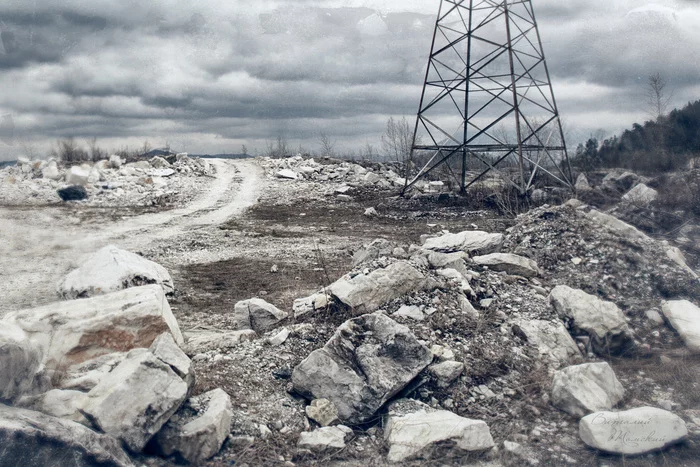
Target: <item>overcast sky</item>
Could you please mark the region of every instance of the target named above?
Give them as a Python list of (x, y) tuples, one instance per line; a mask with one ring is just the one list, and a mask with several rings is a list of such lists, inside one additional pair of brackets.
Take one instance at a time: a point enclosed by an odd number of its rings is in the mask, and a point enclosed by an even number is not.
[[(251, 153), (282, 134), (292, 146), (319, 151), (319, 132), (326, 132), (339, 148), (358, 149), (368, 143), (378, 146), (388, 116), (415, 118), (439, 0), (280, 0), (183, 2), (179, 0), (2, 0), (0, 10), (0, 159), (13, 159), (28, 148), (42, 151), (50, 142), (62, 137), (97, 138), (104, 147), (139, 146), (147, 139), (155, 147), (169, 143), (174, 149), (196, 153), (239, 152), (244, 143)], [(556, 95), (571, 147), (600, 128), (609, 135), (645, 118), (644, 87), (648, 75), (658, 72), (667, 78), (673, 104), (678, 106), (700, 97), (700, 2), (676, 0), (533, 0)], [(14, 138), (9, 133), (10, 121), (14, 126)]]

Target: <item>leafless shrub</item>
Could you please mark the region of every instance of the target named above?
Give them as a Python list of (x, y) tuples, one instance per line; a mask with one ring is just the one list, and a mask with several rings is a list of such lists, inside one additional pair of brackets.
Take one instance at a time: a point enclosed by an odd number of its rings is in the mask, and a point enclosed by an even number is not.
[(278, 135), (276, 141), (272, 142), (268, 141), (266, 144), (266, 149), (265, 156), (273, 158), (280, 158), (284, 157), (288, 155), (288, 144), (286, 138), (281, 135)]
[(85, 162), (90, 160), (89, 154), (82, 148), (78, 145), (73, 137), (70, 137), (57, 141), (57, 148), (55, 151), (56, 156), (62, 161), (66, 163), (74, 163)]

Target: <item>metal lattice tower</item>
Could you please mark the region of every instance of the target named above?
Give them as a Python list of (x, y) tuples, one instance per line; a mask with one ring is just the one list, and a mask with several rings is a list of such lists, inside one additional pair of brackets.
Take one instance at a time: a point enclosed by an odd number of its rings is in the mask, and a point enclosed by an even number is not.
[[(441, 0), (414, 133), (410, 162), (407, 171), (421, 158), (428, 161), (413, 179), (408, 178), (404, 190), (439, 167), (444, 166), (459, 183), (462, 192), (490, 171), (497, 171), (523, 195), (529, 190), (538, 171), (546, 173), (563, 184), (572, 187), (572, 176), (562, 128), (531, 0)], [(467, 170), (477, 167), (477, 172)]]

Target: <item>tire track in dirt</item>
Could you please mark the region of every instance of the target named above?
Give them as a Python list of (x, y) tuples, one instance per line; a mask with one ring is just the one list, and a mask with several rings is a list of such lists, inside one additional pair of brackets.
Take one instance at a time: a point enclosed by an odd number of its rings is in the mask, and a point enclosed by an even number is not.
[(216, 167), (217, 173), (205, 192), (188, 205), (168, 211), (146, 214), (115, 222), (108, 221), (84, 225), (64, 216), (62, 212), (54, 207), (31, 208), (15, 210), (0, 207), (0, 317), (9, 311), (49, 303), (57, 299), (55, 288), (58, 281), (70, 270), (82, 262), (86, 257), (105, 245), (112, 244), (131, 251), (138, 251), (155, 242), (165, 243), (192, 230), (210, 228), (240, 214), (255, 204), (264, 186), (264, 171), (253, 161), (235, 161), (215, 159), (210, 162)]

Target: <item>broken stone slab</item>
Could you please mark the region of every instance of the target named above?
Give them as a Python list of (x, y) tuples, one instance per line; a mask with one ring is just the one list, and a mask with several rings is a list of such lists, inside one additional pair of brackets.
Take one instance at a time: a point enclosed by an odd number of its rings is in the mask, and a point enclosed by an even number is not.
[(295, 171), (288, 169), (283, 169), (275, 173), (277, 178), (296, 180), (298, 179), (298, 175)]
[(110, 372), (126, 358), (127, 352), (116, 352), (114, 353), (102, 355), (93, 359), (71, 366), (61, 373), (57, 385), (59, 389), (72, 390), (83, 392), (88, 392), (97, 385), (103, 376)]
[(575, 183), (575, 190), (578, 191), (583, 191), (590, 190), (591, 188), (590, 184), (585, 174), (582, 173), (578, 175), (578, 176)]
[(390, 404), (387, 409), (387, 413), (384, 419), (384, 437), (389, 446), (388, 461), (393, 462), (403, 462), (418, 457), (429, 457), (432, 451), (439, 447), (448, 448), (450, 453), (458, 456), (461, 452), (482, 451), (490, 449), (495, 445), (488, 426), (484, 421), (464, 418), (446, 410), (435, 410), (425, 404), (412, 400), (400, 399)]
[(0, 322), (0, 400), (13, 401), (31, 389), (35, 376), (40, 368), (42, 357), (40, 349), (30, 340), (28, 335), (17, 325), (5, 322)]
[(464, 371), (465, 367), (463, 363), (455, 361), (444, 361), (444, 362), (433, 364), (428, 367), (428, 372), (434, 380), (437, 387), (440, 388), (448, 388)]
[(263, 333), (274, 327), (277, 323), (286, 318), (288, 314), (262, 299), (256, 298), (240, 301), (235, 304), (233, 318), (237, 326), (237, 330), (252, 329), (259, 333)]
[(345, 449), (346, 439), (354, 433), (349, 427), (342, 425), (328, 427), (322, 427), (310, 432), (302, 432), (298, 442), (298, 448), (320, 453), (332, 450), (336, 450)]
[(61, 467), (69, 465), (73, 467), (92, 467), (96, 466), (113, 467), (133, 467), (133, 464), (116, 439), (107, 435), (99, 434), (78, 423), (54, 417), (38, 412), (20, 408), (11, 407), (0, 404), (0, 466), (26, 466)]
[(16, 406), (40, 412), (55, 417), (76, 422), (91, 428), (89, 421), (84, 417), (80, 411), (87, 400), (87, 393), (73, 390), (53, 389), (49, 391), (35, 396), (25, 396), (16, 403)]
[(469, 282), (465, 277), (466, 273), (466, 269), (462, 264), (462, 269), (464, 269), (465, 273), (461, 273), (461, 272), (455, 269), (450, 268), (440, 269), (436, 271), (438, 275), (445, 278), (449, 281), (453, 281), (454, 283), (458, 284), (461, 291), (467, 295), (471, 296), (475, 296), (474, 292)]
[(408, 318), (418, 321), (423, 321), (426, 317), (419, 307), (415, 306), (407, 305), (402, 305), (392, 316), (396, 316)]
[(228, 394), (223, 389), (218, 388), (187, 400), (157, 435), (155, 439), (159, 449), (165, 456), (178, 455), (191, 463), (196, 464), (210, 458), (218, 453), (231, 430), (231, 423), (233, 416), (233, 410), (231, 400)]
[(495, 253), (482, 256), (477, 256), (471, 259), (478, 265), (486, 266), (490, 269), (499, 272), (505, 272), (511, 275), (517, 275), (529, 278), (541, 275), (541, 272), (536, 262), (528, 258), (508, 253)]
[(158, 285), (147, 285), (82, 300), (62, 301), (36, 308), (9, 313), (3, 320), (18, 326), (26, 332), (30, 339), (41, 351), (43, 358), (42, 362), (48, 371), (65, 368), (109, 353), (127, 351), (136, 348), (149, 347), (161, 333), (170, 332), (178, 343), (184, 343), (179, 327), (166, 299), (162, 288)]
[(69, 273), (66, 277), (58, 286), (58, 294), (62, 297), (68, 299), (84, 298), (118, 291), (126, 288), (150, 284), (159, 284), (166, 294), (172, 293), (174, 289), (172, 278), (166, 269), (158, 264), (133, 253), (120, 249), (112, 244), (100, 249), (88, 259), (78, 268)]
[(622, 198), (625, 201), (638, 205), (646, 206), (653, 202), (657, 200), (659, 195), (658, 191), (654, 189), (649, 187), (645, 183), (640, 183), (633, 188), (625, 194)]
[(172, 370), (186, 382), (190, 392), (194, 387), (196, 380), (194, 368), (190, 359), (175, 341), (171, 333), (167, 332), (157, 337), (149, 349), (151, 353), (163, 362), (170, 366)]
[(468, 254), (464, 252), (445, 253), (435, 252), (427, 250), (429, 253), (427, 257), (429, 265), (433, 269), (449, 268), (458, 269), (460, 264), (466, 270), (464, 263), (464, 259), (468, 258)]
[(552, 392), (552, 404), (559, 409), (574, 416), (581, 417), (593, 412), (611, 409), (623, 399), (625, 391), (612, 369), (606, 361), (598, 363), (588, 363), (568, 367), (556, 372), (553, 379)]
[(582, 331), (590, 336), (593, 350), (599, 354), (616, 353), (621, 352), (632, 344), (632, 333), (621, 310), (614, 303), (601, 300), (597, 297), (580, 290), (561, 285), (556, 287), (551, 291), (549, 300), (560, 317), (572, 320), (574, 329)]
[(689, 273), (692, 277), (696, 279), (700, 279), (700, 278), (696, 272), (688, 266), (685, 256), (679, 248), (675, 247), (667, 246), (666, 249), (666, 256), (675, 263)]
[(645, 234), (636, 228), (613, 216), (596, 210), (592, 210), (585, 214), (588, 218), (600, 225), (607, 228), (623, 237), (633, 241), (650, 241), (651, 239)]
[(337, 408), (340, 421), (351, 425), (361, 423), (371, 419), (379, 408), (402, 389), (432, 362), (432, 355), (429, 349), (420, 344), (408, 328), (397, 323), (379, 312), (350, 319), (339, 327), (324, 347), (313, 352), (294, 369), (292, 375), (293, 390), (310, 400), (324, 398), (330, 400)]
[(700, 308), (688, 300), (677, 300), (675, 301), (667, 301), (662, 304), (662, 312), (673, 329), (678, 333), (688, 349), (695, 354), (700, 354)]
[(636, 455), (659, 450), (681, 441), (687, 436), (688, 430), (684, 421), (676, 415), (668, 411), (652, 407), (642, 407), (620, 412), (603, 411), (590, 414), (579, 421), (579, 434), (584, 443), (593, 448), (610, 453), (628, 455)]
[(489, 233), (481, 231), (466, 231), (458, 233), (451, 233), (445, 234), (439, 237), (428, 238), (423, 245), (424, 249), (448, 253), (453, 252), (463, 251), (471, 254), (477, 252), (481, 254), (487, 254), (499, 251), (504, 241), (504, 236), (499, 233)]
[(541, 355), (547, 359), (556, 368), (564, 365), (568, 365), (582, 358), (581, 352), (573, 339), (561, 321), (533, 320), (528, 320), (523, 319), (515, 321), (514, 326), (517, 326), (525, 337), (528, 343), (535, 346), (539, 351)]
[(48, 162), (48, 164), (42, 170), (42, 177), (46, 179), (57, 181), (62, 178), (62, 174), (58, 168), (57, 164), (58, 163), (54, 160)]
[(88, 420), (103, 432), (122, 440), (131, 451), (140, 452), (151, 438), (156, 434), (177, 410), (187, 397), (188, 386), (171, 368), (146, 349), (134, 349), (128, 353), (127, 357), (111, 372), (103, 377), (95, 387), (87, 394), (88, 398), (82, 411)]
[(364, 245), (355, 252), (353, 256), (353, 266), (356, 266), (364, 262), (374, 260), (381, 256), (391, 256), (392, 252), (396, 248), (397, 244), (384, 239), (376, 239), (368, 244)]
[(314, 399), (305, 409), (307, 417), (315, 421), (322, 426), (330, 426), (339, 423), (338, 415), (338, 411), (334, 404), (329, 399)]
[(193, 330), (185, 333), (186, 343), (184, 347), (187, 354), (192, 355), (213, 350), (217, 350), (229, 348), (238, 345), (243, 342), (248, 342), (254, 340), (257, 336), (256, 332), (251, 329), (245, 329), (247, 330), (233, 331)]
[(268, 339), (268, 342), (273, 346), (279, 346), (283, 344), (288, 338), (291, 332), (288, 328), (284, 328), (273, 336)]
[(430, 282), (423, 273), (406, 261), (400, 261), (385, 268), (376, 270), (366, 275), (362, 274), (352, 277), (346, 276), (333, 283), (328, 289), (331, 295), (350, 308), (356, 314), (370, 313), (378, 309), (385, 303), (408, 293), (425, 289), (429, 286)]

